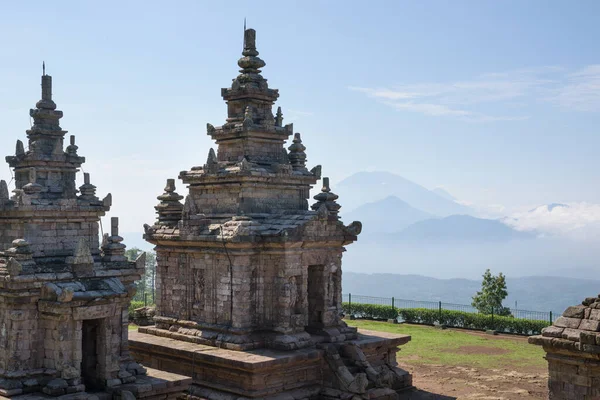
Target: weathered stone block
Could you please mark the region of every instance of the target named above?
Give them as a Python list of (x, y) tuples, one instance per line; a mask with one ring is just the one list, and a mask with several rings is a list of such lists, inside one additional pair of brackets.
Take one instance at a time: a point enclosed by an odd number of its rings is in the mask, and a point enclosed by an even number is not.
[(569, 341), (579, 342), (580, 338), (580, 332), (582, 331), (575, 329), (565, 328), (562, 333), (561, 337), (564, 339), (571, 340)]
[(583, 319), (580, 324), (579, 329), (582, 330), (592, 331), (596, 332), (600, 330), (600, 321)]
[(578, 329), (581, 322), (581, 319), (575, 318), (563, 317), (559, 317), (554, 323), (553, 325), (559, 327), (574, 329)]
[(566, 309), (563, 313), (562, 316), (572, 318), (577, 318), (581, 319), (584, 318), (585, 311), (587, 307), (586, 307), (582, 305), (577, 305), (579, 306), (571, 306)]
[(600, 336), (596, 333), (592, 332), (581, 331), (580, 333), (580, 337), (579, 341), (583, 344), (590, 344), (595, 345), (597, 340), (597, 338)]
[(583, 344), (582, 347), (582, 351), (592, 354), (600, 354), (600, 346), (596, 345), (588, 344)]

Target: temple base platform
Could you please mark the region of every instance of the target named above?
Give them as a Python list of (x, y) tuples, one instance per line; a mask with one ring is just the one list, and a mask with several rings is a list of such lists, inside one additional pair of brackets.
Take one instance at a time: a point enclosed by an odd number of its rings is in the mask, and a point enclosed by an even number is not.
[(67, 393), (54, 396), (39, 392), (35, 392), (24, 394), (20, 394), (13, 396), (0, 396), (0, 399), (19, 400), (133, 400), (137, 399), (152, 400), (173, 400), (179, 398), (190, 386), (192, 379), (188, 376), (147, 368), (147, 374), (142, 376), (137, 376), (135, 383), (117, 385), (99, 392), (81, 392)]
[(169, 337), (169, 331), (164, 331), (158, 336), (155, 328), (149, 327), (129, 333), (129, 349), (136, 360), (148, 367), (177, 374), (192, 376), (193, 383), (180, 399), (191, 400), (288, 399), (304, 400), (313, 399), (397, 399), (399, 393), (412, 387), (412, 375), (397, 367), (396, 354), (398, 347), (410, 341), (410, 336), (359, 330), (356, 339), (339, 342), (327, 342), (315, 335), (311, 335), (314, 345), (309, 348), (286, 351), (270, 349), (259, 349), (240, 351), (194, 343)]

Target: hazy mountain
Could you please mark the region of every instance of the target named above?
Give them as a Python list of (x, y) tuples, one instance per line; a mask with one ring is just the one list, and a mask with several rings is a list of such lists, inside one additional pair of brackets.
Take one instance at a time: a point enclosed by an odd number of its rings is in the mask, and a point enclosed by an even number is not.
[[(354, 299), (358, 300), (360, 295), (380, 297), (395, 297), (397, 305), (401, 306), (401, 299), (411, 300), (443, 302), (461, 304), (471, 304), (471, 298), (481, 287), (481, 279), (476, 280), (462, 279), (439, 279), (417, 275), (385, 274), (373, 274), (344, 272), (343, 279), (343, 294), (352, 293)], [(507, 279), (508, 296), (503, 305), (514, 308), (516, 300), (518, 309), (560, 313), (569, 306), (579, 304), (586, 296), (596, 296), (600, 286), (600, 281), (596, 280), (547, 276), (509, 277)], [(495, 274), (502, 271), (491, 271)]]
[(451, 201), (456, 201), (456, 198), (443, 188), (439, 187), (437, 187), (431, 190), (431, 191), (444, 198)]
[[(459, 278), (478, 279), (486, 268), (503, 272), (509, 276), (516, 277), (534, 275), (576, 277), (600, 276), (600, 247), (586, 242), (562, 239), (553, 237), (515, 240), (493, 241), (484, 241), (464, 240), (460, 241), (426, 240), (408, 240), (394, 239), (391, 234), (378, 235), (360, 234), (357, 242), (347, 246), (343, 258), (344, 271), (380, 273), (417, 274), (440, 278)], [(595, 274), (581, 273), (576, 271), (595, 271)]]
[(384, 199), (390, 196), (396, 196), (412, 206), (418, 209), (434, 215), (445, 216), (456, 214), (470, 214), (471, 210), (469, 208), (447, 199), (419, 185), (400, 176), (387, 172), (359, 172), (345, 179), (331, 189), (340, 196), (340, 204), (345, 208), (341, 210), (352, 210), (364, 204)]
[(355, 220), (363, 222), (363, 231), (366, 233), (386, 233), (397, 232), (416, 222), (424, 220), (432, 217), (432, 215), (411, 206), (407, 203), (395, 196), (390, 196), (385, 199), (363, 205), (345, 214), (342, 214), (342, 219), (348, 223)]
[(483, 219), (465, 215), (453, 215), (448, 217), (437, 219), (430, 219), (417, 222), (409, 226), (394, 236), (394, 239), (416, 241), (469, 241), (473, 242), (494, 241), (506, 241), (511, 240), (532, 238), (535, 236), (530, 233), (517, 231), (497, 220)]

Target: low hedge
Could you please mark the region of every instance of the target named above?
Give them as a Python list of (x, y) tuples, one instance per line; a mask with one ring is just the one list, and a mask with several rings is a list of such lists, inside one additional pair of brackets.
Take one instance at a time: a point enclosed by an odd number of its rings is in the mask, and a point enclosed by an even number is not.
[(343, 310), (344, 314), (367, 319), (395, 319), (399, 318), (409, 323), (432, 325), (436, 323), (450, 327), (455, 327), (479, 330), (492, 330), (523, 335), (532, 335), (539, 334), (543, 328), (550, 325), (549, 321), (523, 319), (503, 316), (491, 315), (450, 310), (441, 310), (418, 308), (393, 308), (392, 306), (384, 305), (353, 303), (343, 303)]

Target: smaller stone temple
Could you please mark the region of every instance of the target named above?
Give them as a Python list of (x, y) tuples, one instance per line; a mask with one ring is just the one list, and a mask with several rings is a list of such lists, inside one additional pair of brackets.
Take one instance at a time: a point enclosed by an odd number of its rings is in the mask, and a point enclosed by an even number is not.
[[(299, 133), (294, 133), (292, 124), (284, 125), (281, 107), (274, 114), (272, 108), (279, 95), (278, 89), (270, 89), (260, 70), (266, 63), (258, 57), (254, 30), (247, 29), (244, 36), (244, 49), (238, 63), (241, 72), (221, 94), (227, 105), (227, 120), (222, 126), (207, 125), (207, 132), (217, 143), (218, 151), (210, 150), (205, 164), (180, 173), (179, 177), (188, 188), (185, 197), (176, 193), (175, 180), (169, 179), (156, 207), (157, 222), (145, 226), (145, 239), (157, 247), (157, 306), (154, 327), (140, 327), (138, 333), (130, 333), (130, 348), (136, 359), (153, 368), (192, 375), (194, 381), (186, 397), (192, 399), (396, 399), (399, 391), (411, 387), (411, 375), (397, 367), (396, 354), (399, 346), (409, 341), (409, 336), (356, 331), (342, 320), (342, 255), (346, 246), (356, 241), (361, 229), (360, 222), (343, 225), (338, 213), (340, 207), (326, 177), (314, 203), (309, 207), (309, 191), (321, 177), (321, 167), (307, 168), (306, 148)], [(292, 139), (286, 150), (285, 143), (291, 135)]]
[(102, 244), (99, 239), (100, 219), (111, 207), (111, 194), (99, 199), (89, 174), (84, 174), (84, 184), (76, 188), (76, 176), (85, 160), (78, 152), (74, 135), (64, 148), (65, 131), (58, 124), (64, 113), (57, 110), (52, 97), (52, 78), (44, 73), (42, 77), (42, 98), (30, 112), (33, 123), (27, 134), (27, 147), (21, 140), (17, 140), (15, 154), (5, 157), (14, 174), (14, 189), (11, 197), (6, 181), (0, 181), (0, 398), (33, 399), (53, 397), (64, 399), (100, 399), (142, 397), (150, 399), (173, 397), (187, 387), (190, 380), (183, 376), (146, 370), (131, 357), (128, 346), (128, 305), (135, 292), (134, 281), (139, 280), (144, 270), (145, 255), (130, 263), (124, 255), (125, 247), (118, 231), (118, 218), (111, 218), (110, 234), (106, 233)]
[(546, 354), (546, 358), (548, 362), (549, 378), (548, 382), (549, 400), (585, 400), (600, 399), (600, 295), (596, 297), (587, 297), (580, 305), (568, 307), (558, 319), (550, 326), (542, 330), (542, 334), (529, 337), (529, 343), (542, 346)]

